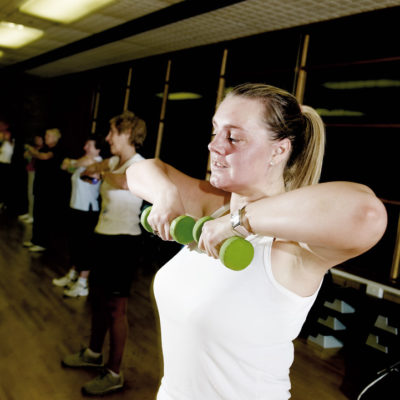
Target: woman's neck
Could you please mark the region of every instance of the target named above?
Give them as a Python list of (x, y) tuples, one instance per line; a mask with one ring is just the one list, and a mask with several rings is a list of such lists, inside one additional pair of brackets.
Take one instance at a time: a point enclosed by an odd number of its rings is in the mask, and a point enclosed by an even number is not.
[(127, 146), (120, 154), (116, 154), (119, 156), (119, 166), (121, 166), (128, 160), (137, 153), (135, 147), (131, 146)]
[(230, 207), (231, 211), (233, 211), (241, 208), (248, 204), (261, 199), (277, 195), (285, 192), (285, 186), (282, 178), (282, 181), (278, 181), (274, 184), (270, 184), (258, 189), (249, 190), (248, 192), (236, 193), (232, 193), (230, 201)]

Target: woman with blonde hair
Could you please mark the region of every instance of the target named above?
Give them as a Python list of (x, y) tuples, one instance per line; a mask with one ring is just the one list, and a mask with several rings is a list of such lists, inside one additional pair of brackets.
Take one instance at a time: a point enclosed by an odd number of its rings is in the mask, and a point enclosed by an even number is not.
[[(318, 292), (325, 274), (330, 268), (364, 252), (376, 244), (386, 228), (386, 212), (384, 206), (369, 188), (360, 184), (347, 182), (318, 183), (324, 150), (324, 126), (319, 116), (312, 108), (299, 105), (295, 97), (283, 90), (263, 84), (243, 84), (233, 89), (220, 104), (213, 118), (214, 137), (210, 144), (211, 174), (209, 182), (191, 178), (159, 160), (148, 160), (131, 166), (127, 172), (128, 186), (132, 192), (154, 204), (147, 222), (162, 239), (171, 240), (170, 222), (179, 215), (188, 214), (196, 218), (211, 215), (215, 218), (205, 223), (197, 246), (186, 246), (156, 273), (154, 291), (160, 317), (164, 372), (157, 400), (193, 400), (198, 399), (253, 400), (258, 399), (285, 400), (290, 397), (289, 371), (294, 357), (293, 341), (298, 335)], [(226, 268), (218, 258), (221, 243), (233, 235), (245, 237), (254, 247), (254, 256), (248, 268), (238, 271)]]

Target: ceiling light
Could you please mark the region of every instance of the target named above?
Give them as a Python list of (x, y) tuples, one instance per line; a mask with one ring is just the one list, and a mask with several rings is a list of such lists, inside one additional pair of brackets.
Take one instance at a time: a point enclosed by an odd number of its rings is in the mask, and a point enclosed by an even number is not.
[(26, 45), (31, 42), (41, 37), (44, 32), (38, 29), (27, 27), (23, 25), (13, 23), (4, 21), (0, 21), (0, 46), (16, 49)]
[(37, 0), (28, 0), (18, 9), (22, 12), (42, 18), (57, 22), (66, 23), (71, 23), (102, 7), (115, 1), (116, 0)]

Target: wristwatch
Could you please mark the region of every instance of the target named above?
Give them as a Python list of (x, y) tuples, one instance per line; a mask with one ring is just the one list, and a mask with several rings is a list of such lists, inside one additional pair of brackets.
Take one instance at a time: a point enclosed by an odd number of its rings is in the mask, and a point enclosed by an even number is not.
[(243, 237), (246, 237), (252, 234), (248, 231), (242, 223), (242, 217), (245, 211), (245, 206), (231, 214), (231, 220), (230, 218), (232, 228), (234, 231), (236, 233)]

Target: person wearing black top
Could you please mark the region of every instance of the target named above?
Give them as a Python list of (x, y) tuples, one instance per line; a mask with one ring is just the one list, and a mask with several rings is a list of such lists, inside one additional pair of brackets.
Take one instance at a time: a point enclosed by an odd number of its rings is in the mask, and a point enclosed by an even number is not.
[(63, 192), (62, 184), (63, 180), (62, 173), (60, 166), (64, 157), (59, 141), (61, 137), (60, 130), (56, 128), (46, 130), (45, 137), (45, 146), (39, 150), (27, 145), (27, 149), (36, 160), (36, 171), (33, 191), (35, 199), (33, 213), (33, 219), (32, 236), (31, 240), (22, 244), (32, 252), (41, 252), (45, 251), (49, 244), (49, 240), (51, 236), (54, 223), (58, 218), (62, 201), (60, 196)]

